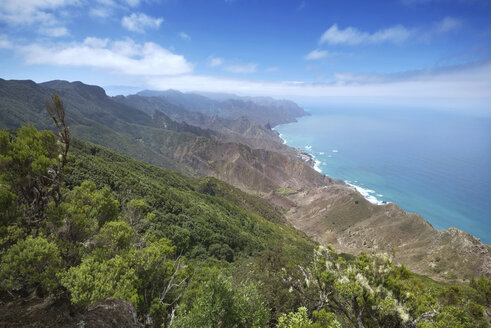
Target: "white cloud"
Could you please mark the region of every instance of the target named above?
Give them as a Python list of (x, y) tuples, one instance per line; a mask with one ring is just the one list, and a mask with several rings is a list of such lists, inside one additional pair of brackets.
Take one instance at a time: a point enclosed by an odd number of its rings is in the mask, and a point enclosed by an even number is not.
[(489, 101), (491, 97), (491, 60), (484, 62), (430, 71), (422, 71), (394, 76), (361, 76), (354, 74), (339, 74), (336, 80), (330, 83), (310, 83), (298, 81), (277, 82), (196, 75), (186, 75), (163, 77), (151, 77), (146, 80), (149, 88), (162, 90), (171, 88), (186, 91), (227, 92), (248, 95), (264, 95), (293, 98), (297, 97), (323, 99), (324, 103), (332, 99), (342, 99), (351, 101), (376, 102), (400, 104), (407, 105), (409, 100), (413, 104), (458, 106), (471, 103), (489, 108)]
[(89, 14), (94, 17), (103, 18), (109, 17), (112, 13), (112, 11), (110, 8), (106, 7), (96, 7), (90, 9)]
[(305, 56), (304, 57), (305, 60), (316, 60), (321, 59), (327, 57), (328, 53), (328, 51), (315, 49), (315, 50), (312, 51)]
[(2, 48), (6, 49), (13, 48), (13, 46), (9, 39), (7, 35), (4, 35), (0, 34), (0, 49)]
[(88, 4), (89, 10), (89, 14), (94, 17), (99, 18), (106, 18), (113, 15), (118, 11), (131, 11), (135, 8), (139, 6), (141, 1), (139, 0), (86, 0), (83, 4)]
[(232, 73), (239, 73), (244, 74), (253, 73), (257, 71), (257, 68), (258, 64), (254, 63), (247, 63), (249, 64), (244, 64), (232, 65), (225, 67), (224, 70), (225, 70)]
[(348, 27), (344, 29), (339, 29), (337, 24), (335, 24), (323, 33), (319, 41), (320, 44), (327, 43), (332, 45), (335, 44), (345, 44), (350, 45), (367, 44), (382, 43), (386, 42), (393, 43), (401, 43), (408, 39), (414, 32), (401, 25), (397, 25), (386, 29), (379, 30), (373, 33), (364, 32), (352, 27)]
[(140, 0), (124, 0), (128, 5), (132, 7), (136, 7), (139, 6), (140, 2)]
[(218, 57), (214, 57), (210, 58), (209, 62), (209, 66), (212, 67), (217, 67), (222, 65), (223, 63), (223, 59)]
[(42, 27), (37, 31), (41, 34), (52, 37), (60, 37), (69, 35), (67, 28), (63, 27)]
[(180, 38), (184, 40), (190, 40), (191, 38), (188, 34), (184, 32), (180, 32), (179, 35)]
[(154, 29), (158, 29), (164, 19), (160, 18), (154, 18), (146, 15), (142, 13), (133, 13), (129, 16), (123, 17), (121, 22), (123, 27), (131, 31), (140, 33), (144, 33), (145, 29), (148, 28)]
[(257, 70), (258, 64), (254, 63), (238, 64), (232, 64), (220, 57), (209, 57), (208, 62), (208, 66), (213, 67), (221, 67), (222, 70), (227, 72), (243, 74), (248, 74), (257, 72)]
[(273, 67), (268, 67), (264, 70), (267, 72), (275, 72), (279, 70), (279, 68), (275, 66), (271, 66)]
[(0, 20), (10, 25), (19, 25), (23, 24), (28, 25), (38, 24), (53, 25), (53, 21), (55, 17), (52, 13), (54, 10), (71, 5), (78, 5), (79, 1), (67, 0), (2, 0), (0, 7)]
[(90, 67), (101, 69), (120, 74), (149, 76), (186, 74), (192, 72), (192, 65), (183, 56), (175, 54), (151, 42), (140, 44), (128, 39), (121, 41), (112, 41), (108, 39), (90, 38), (86, 38), (83, 42), (79, 43), (37, 44), (21, 47), (20, 50), (24, 53), (27, 64), (45, 64), (59, 66)]
[(46, 36), (55, 37), (65, 36), (69, 34), (63, 22), (62, 15), (58, 15), (59, 11), (71, 6), (78, 6), (82, 3), (78, 0), (0, 0), (0, 23), (4, 23), (8, 25), (17, 27), (21, 26), (29, 28), (33, 26), (37, 27), (37, 32)]
[(462, 22), (458, 19), (451, 17), (448, 16), (435, 24), (435, 32), (438, 33), (446, 33), (455, 30), (459, 29), (462, 25)]

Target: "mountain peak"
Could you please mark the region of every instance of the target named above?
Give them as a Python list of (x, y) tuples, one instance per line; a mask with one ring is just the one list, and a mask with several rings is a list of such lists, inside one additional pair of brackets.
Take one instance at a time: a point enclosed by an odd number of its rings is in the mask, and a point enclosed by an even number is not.
[(86, 84), (80, 81), (71, 82), (64, 80), (54, 80), (49, 82), (39, 83), (42, 85), (49, 88), (59, 90), (67, 91), (72, 89), (76, 91), (85, 97), (92, 99), (99, 99), (107, 97), (105, 90), (99, 86)]

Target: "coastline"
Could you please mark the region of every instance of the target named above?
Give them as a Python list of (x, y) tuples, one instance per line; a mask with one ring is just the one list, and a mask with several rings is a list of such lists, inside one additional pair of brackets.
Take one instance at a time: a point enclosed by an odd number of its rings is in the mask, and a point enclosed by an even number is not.
[[(491, 180), (486, 171), (491, 158), (486, 156), (485, 147), (481, 137), (489, 135), (488, 123), (481, 123), (470, 117), (456, 117), (450, 114), (436, 112), (430, 109), (421, 109), (407, 114), (407, 122), (401, 122), (391, 108), (382, 108), (378, 110), (368, 110), (355, 106), (351, 108), (326, 110), (321, 108), (312, 108), (313, 117), (300, 118), (297, 124), (283, 124), (276, 127), (289, 146), (299, 148), (312, 154), (314, 159), (321, 162), (319, 167), (323, 173), (332, 178), (341, 180), (354, 189), (363, 194), (364, 198), (374, 204), (383, 205), (382, 201), (391, 202), (409, 213), (416, 213), (420, 215), (439, 231), (455, 227), (468, 232), (489, 244), (491, 240), (489, 217), (491, 205), (486, 198), (490, 191)], [(423, 135), (417, 132), (417, 127), (424, 125), (430, 132)], [(461, 146), (466, 152), (455, 152), (456, 146)], [(310, 150), (304, 147), (312, 145)], [(437, 116), (438, 120), (432, 121)]]
[[(327, 176), (320, 167), (322, 163), (316, 156), (312, 149), (312, 146), (306, 145), (304, 150), (299, 148), (288, 146), (292, 148), (297, 152), (297, 157), (309, 165), (315, 170), (320, 173)], [(375, 195), (383, 197), (375, 191), (371, 189), (362, 187), (355, 184), (348, 180), (343, 180), (346, 184), (359, 193), (367, 200), (371, 203), (375, 205), (386, 205), (390, 203), (390, 202), (378, 199)], [(276, 132), (278, 136), (282, 141), (284, 145), (288, 145), (287, 141), (284, 135), (280, 133), (274, 128), (271, 129)], [(338, 150), (332, 150), (333, 153), (338, 153)], [(320, 152), (319, 155), (324, 155), (324, 152)]]

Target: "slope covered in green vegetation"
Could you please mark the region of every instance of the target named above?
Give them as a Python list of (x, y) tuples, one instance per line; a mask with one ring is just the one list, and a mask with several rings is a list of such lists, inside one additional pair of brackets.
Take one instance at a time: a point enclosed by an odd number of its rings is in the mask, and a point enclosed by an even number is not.
[[(72, 139), (67, 164), (63, 165), (63, 146), (51, 132), (38, 132), (32, 125), (11, 133), (0, 131), (0, 201), (1, 205), (0, 248), (0, 297), (4, 310), (0, 316), (0, 325), (27, 326), (26, 321), (38, 319), (37, 326), (63, 326), (81, 324), (74, 320), (95, 302), (111, 298), (122, 298), (134, 305), (139, 323), (156, 327), (469, 327), (487, 327), (491, 282), (483, 277), (467, 284), (443, 284), (415, 275), (403, 267), (394, 266), (387, 256), (362, 254), (356, 257), (336, 253), (331, 247), (320, 247), (284, 222), (283, 215), (265, 201), (212, 178), (193, 179), (171, 171), (140, 162), (100, 146)], [(26, 309), (20, 316), (15, 301), (29, 296), (47, 300), (42, 308)], [(61, 320), (41, 316), (50, 306), (68, 310)]]

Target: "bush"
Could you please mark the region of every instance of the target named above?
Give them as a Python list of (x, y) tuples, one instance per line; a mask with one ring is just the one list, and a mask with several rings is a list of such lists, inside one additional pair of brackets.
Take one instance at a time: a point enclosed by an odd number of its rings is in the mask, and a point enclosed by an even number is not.
[(28, 236), (27, 238), (18, 242), (11, 247), (2, 258), (0, 272), (1, 287), (11, 292), (29, 291), (38, 287), (41, 292), (49, 292), (54, 290), (59, 285), (56, 276), (61, 266), (61, 258), (59, 250), (56, 244), (47, 240), (42, 236), (35, 238)]

